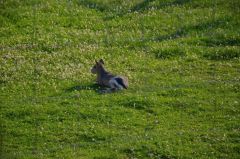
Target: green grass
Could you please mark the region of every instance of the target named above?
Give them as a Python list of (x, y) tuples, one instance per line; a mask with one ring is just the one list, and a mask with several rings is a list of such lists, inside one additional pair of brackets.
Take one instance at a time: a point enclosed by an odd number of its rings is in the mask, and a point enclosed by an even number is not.
[[(132, 158), (162, 158), (166, 159), (183, 158), (240, 158), (240, 153), (240, 115), (240, 58), (240, 4), (238, 0), (134, 0), (130, 1), (110, 0), (75, 0), (71, 1), (9, 0), (1, 0), (0, 5), (0, 63), (1, 147), (1, 158)], [(130, 89), (110, 94), (98, 94), (99, 87), (94, 84), (95, 76), (89, 72), (95, 59), (104, 58), (107, 69), (115, 73), (128, 76), (130, 83)]]

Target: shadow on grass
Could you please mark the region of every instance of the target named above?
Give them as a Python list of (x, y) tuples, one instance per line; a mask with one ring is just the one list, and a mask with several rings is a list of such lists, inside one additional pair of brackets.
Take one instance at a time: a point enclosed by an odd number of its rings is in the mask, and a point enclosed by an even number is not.
[[(144, 1), (138, 4), (131, 8), (131, 12), (136, 12), (148, 10), (150, 8), (152, 8), (148, 5), (152, 2), (157, 0), (144, 0)], [(174, 0), (176, 1), (168, 2), (161, 2), (157, 8), (155, 9), (163, 9), (167, 7), (178, 5), (179, 7), (179, 5), (183, 5), (191, 1), (192, 0)]]
[(74, 86), (69, 88), (64, 91), (69, 92), (78, 91), (85, 90), (93, 90), (97, 92), (98, 92), (104, 88), (102, 86), (101, 88), (98, 84), (94, 83), (96, 84), (92, 84), (78, 85)]
[(153, 41), (160, 42), (167, 40), (171, 40), (179, 38), (186, 36), (189, 32), (199, 32), (204, 31), (210, 29), (218, 28), (222, 25), (223, 25), (230, 21), (229, 20), (228, 18), (218, 18), (218, 19), (206, 21), (202, 23), (200, 23), (196, 25), (194, 25), (182, 27), (175, 32), (171, 34), (160, 36), (155, 38)]
[(235, 48), (222, 48), (218, 49), (213, 49), (209, 50), (205, 53), (203, 55), (204, 58), (211, 60), (226, 60), (239, 59), (240, 57), (240, 50)]
[[(77, 4), (91, 9), (94, 9), (101, 12), (112, 12), (113, 14), (104, 18), (104, 20), (111, 20), (115, 18), (116, 17), (122, 17), (127, 14), (129, 13), (138, 12), (142, 12), (151, 8), (150, 3), (155, 1), (157, 0), (145, 0), (128, 9), (127, 8), (123, 9), (119, 9), (121, 10), (111, 7), (112, 6), (118, 6), (122, 4), (117, 3), (119, 1), (112, 1), (111, 3), (113, 4), (108, 3), (108, 5), (107, 5), (102, 2), (98, 2), (91, 0), (81, 0), (77, 2)], [(175, 0), (171, 2), (162, 2), (155, 8), (158, 9), (163, 9), (170, 6), (178, 5), (183, 5), (191, 1), (192, 0)], [(116, 2), (114, 3), (112, 2)]]
[(131, 8), (131, 12), (141, 11), (142, 10), (146, 10), (150, 3), (156, 0), (144, 0), (143, 2), (139, 3), (133, 7)]
[(109, 90), (109, 88), (107, 87), (101, 86), (95, 83), (95, 84), (78, 85), (71, 87), (65, 90), (67, 92), (79, 91), (84, 90), (90, 90), (94, 91), (99, 94), (101, 94), (114, 93), (118, 91)]
[[(154, 36), (138, 39), (134, 41), (127, 39), (123, 41), (122, 40), (120, 45), (128, 45), (129, 49), (142, 48), (147, 48), (149, 42), (162, 42), (170, 40), (174, 40), (187, 37), (195, 36), (195, 34), (202, 34), (202, 32), (209, 32), (219, 28), (225, 28), (227, 24), (227, 23), (231, 21), (231, 17), (222, 17), (220, 18), (210, 19), (198, 22), (197, 24), (193, 24), (184, 26), (180, 26), (179, 29), (176, 30), (164, 35)], [(180, 53), (178, 48), (176, 49), (170, 49), (163, 52), (159, 52), (163, 50), (164, 49), (158, 50), (152, 50), (155, 55), (156, 55), (156, 58), (165, 58), (174, 57), (176, 52), (178, 55), (176, 56), (183, 56), (185, 55), (184, 50), (180, 49)], [(220, 40), (216, 41), (210, 40), (212, 41), (208, 41), (203, 39), (204, 40), (201, 40), (203, 44), (206, 43), (206, 47), (208, 45), (237, 45), (239, 44), (239, 40), (237, 39), (230, 40), (228, 39), (220, 41)], [(114, 41), (107, 44), (109, 45), (113, 45)]]
[(91, 9), (95, 9), (101, 12), (108, 11), (109, 11), (109, 7), (108, 7), (105, 5), (101, 3), (94, 2), (90, 0), (81, 0), (77, 2), (79, 6), (80, 5), (81, 5)]
[(224, 37), (219, 37), (203, 38), (202, 37), (201, 42), (203, 42), (203, 45), (210, 47), (223, 46), (223, 47), (228, 46), (240, 46), (240, 37), (235, 37), (237, 38), (231, 37), (226, 37), (222, 36)]
[[(148, 10), (152, 8), (149, 4), (153, 2), (157, 0), (145, 0), (137, 4), (131, 8), (127, 10), (124, 10), (115, 14), (115, 15), (105, 18), (105, 20), (111, 20), (116, 17), (122, 17), (126, 15), (128, 13), (138, 12), (142, 12)], [(192, 0), (176, 0), (172, 2), (162, 2), (156, 7), (154, 8), (159, 9), (163, 9), (167, 7), (178, 5), (178, 6), (183, 5), (191, 1)]]

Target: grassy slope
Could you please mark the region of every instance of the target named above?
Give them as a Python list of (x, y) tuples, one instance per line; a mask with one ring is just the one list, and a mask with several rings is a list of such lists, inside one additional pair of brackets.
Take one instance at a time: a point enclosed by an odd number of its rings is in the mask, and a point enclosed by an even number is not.
[[(240, 4), (237, 0), (168, 0), (150, 1), (136, 0), (132, 1), (94, 0), (84, 0), (66, 2), (62, 1), (21, 1), (9, 0), (0, 2), (0, 33), (1, 41), (0, 45), (1, 89), (0, 95), (1, 111), (1, 158), (49, 158), (53, 157), (62, 158), (143, 158), (239, 158), (240, 149), (239, 142), (239, 114), (240, 66), (239, 61), (240, 51), (240, 16), (239, 12)], [(127, 75), (130, 80), (130, 89), (118, 93), (101, 95), (97, 93), (98, 87), (93, 84), (95, 77), (89, 72), (94, 60), (100, 58), (104, 58), (108, 69), (116, 73)]]

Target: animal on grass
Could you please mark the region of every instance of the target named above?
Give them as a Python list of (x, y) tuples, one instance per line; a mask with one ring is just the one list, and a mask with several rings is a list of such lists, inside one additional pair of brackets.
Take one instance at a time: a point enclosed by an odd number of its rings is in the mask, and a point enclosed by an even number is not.
[(118, 90), (127, 89), (128, 87), (128, 78), (123, 76), (114, 75), (106, 70), (104, 66), (104, 62), (101, 58), (99, 61), (95, 61), (95, 65), (92, 67), (91, 71), (92, 73), (97, 75), (97, 79), (96, 81), (100, 86), (107, 87), (107, 89), (102, 91), (102, 93), (113, 92)]

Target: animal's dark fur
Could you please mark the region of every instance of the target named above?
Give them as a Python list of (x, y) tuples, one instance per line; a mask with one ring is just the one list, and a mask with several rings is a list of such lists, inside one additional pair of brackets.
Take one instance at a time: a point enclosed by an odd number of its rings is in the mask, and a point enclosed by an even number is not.
[(127, 89), (127, 87), (124, 83), (123, 79), (121, 78), (115, 78), (118, 83), (122, 86), (123, 86), (123, 88)]

